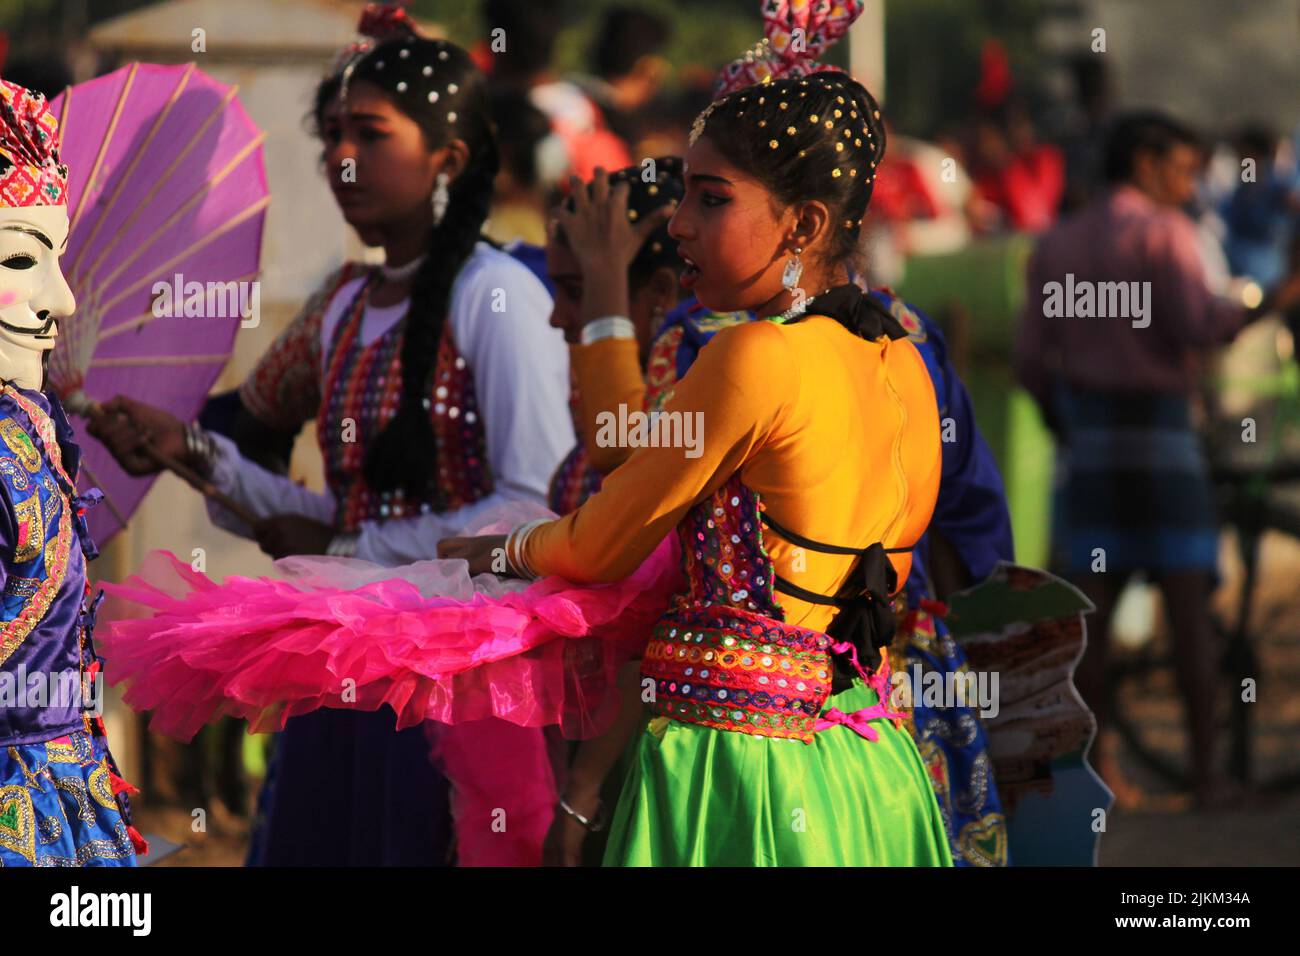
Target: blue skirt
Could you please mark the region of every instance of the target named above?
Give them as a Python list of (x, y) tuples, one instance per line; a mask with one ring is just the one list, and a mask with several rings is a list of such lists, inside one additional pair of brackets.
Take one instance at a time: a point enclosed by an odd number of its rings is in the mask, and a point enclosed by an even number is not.
[(1006, 820), (997, 790), (987, 736), (976, 707), (962, 705), (944, 706), (927, 704), (923, 689), (926, 676), (933, 673), (946, 683), (948, 674), (969, 673), (970, 669), (965, 652), (951, 636), (944, 621), (917, 610), (916, 623), (909, 636), (904, 664), (909, 685), (914, 684), (919, 671), (923, 685), (912, 687), (912, 731), (933, 788), (945, 826), (955, 866), (1002, 867), (1011, 865)]
[(256, 856), (248, 862), (268, 866), (444, 866), (450, 864), (452, 834), (447, 781), (430, 757), (431, 744), (421, 725), (397, 731), (395, 712), (387, 706), (376, 712), (324, 709), (291, 719), (277, 740), (273, 776), (269, 776), (262, 802), (266, 808), (266, 829), (257, 836)]
[(136, 857), (120, 797), (113, 795), (110, 757), (106, 739), (82, 730), (50, 741), (0, 748), (0, 866), (136, 866)]

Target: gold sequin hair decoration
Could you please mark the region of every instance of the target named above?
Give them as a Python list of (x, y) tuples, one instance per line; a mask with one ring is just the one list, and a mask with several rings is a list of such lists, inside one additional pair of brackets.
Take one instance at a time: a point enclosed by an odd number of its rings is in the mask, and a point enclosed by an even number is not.
[[(763, 132), (763, 152), (780, 159), (782, 148), (788, 145), (797, 158), (806, 160), (809, 150), (822, 145), (831, 150), (836, 164), (828, 171), (832, 179), (848, 178), (874, 184), (874, 172), (884, 152), (885, 136), (883, 126), (873, 130), (871, 125), (881, 114), (870, 93), (842, 72), (827, 70), (800, 77), (765, 78), (764, 82), (730, 92), (716, 99), (695, 118), (688, 141), (693, 146), (704, 133), (709, 119), (727, 111), (732, 118)], [(861, 225), (861, 219), (845, 219), (846, 228), (854, 229)], [(812, 103), (793, 94), (813, 95)], [(816, 130), (825, 135), (809, 139), (809, 133)]]

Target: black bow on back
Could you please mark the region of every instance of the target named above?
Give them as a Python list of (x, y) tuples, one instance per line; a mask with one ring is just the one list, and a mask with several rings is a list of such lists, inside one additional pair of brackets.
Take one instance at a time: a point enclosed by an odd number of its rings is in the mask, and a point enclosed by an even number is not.
[[(870, 545), (858, 560), (838, 596), (841, 609), (825, 632), (838, 642), (849, 642), (857, 648), (860, 662), (865, 669), (873, 669), (880, 664), (879, 648), (889, 645), (896, 631), (896, 620), (890, 596), (897, 589), (897, 573), (881, 543)], [(851, 667), (837, 667), (833, 688), (836, 692), (846, 688), (856, 674)]]

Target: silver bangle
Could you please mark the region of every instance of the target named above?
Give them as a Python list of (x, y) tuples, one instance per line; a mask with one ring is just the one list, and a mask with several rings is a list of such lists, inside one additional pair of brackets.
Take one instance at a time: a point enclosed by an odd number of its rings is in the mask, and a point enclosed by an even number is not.
[(505, 548), (505, 555), (508, 567), (515, 576), (527, 580), (535, 580), (538, 576), (533, 570), (524, 557), (524, 547), (529, 536), (538, 526), (546, 523), (551, 519), (537, 519), (518, 526), (507, 537)]
[(507, 567), (511, 574), (518, 577), (524, 577), (520, 562), (518, 558), (518, 549), (519, 529), (524, 526), (520, 526), (507, 535), (505, 546), (505, 554)]
[(586, 324), (581, 331), (580, 338), (581, 344), (586, 345), (607, 339), (636, 339), (635, 327), (630, 319), (624, 316), (606, 316), (592, 321)]
[(534, 522), (529, 522), (514, 529), (507, 537), (505, 548), (505, 555), (508, 568), (514, 576), (527, 580), (531, 580), (535, 578), (522, 555), (522, 547)]
[(335, 535), (331, 540), (325, 552), (327, 556), (351, 557), (355, 555), (359, 538), (359, 533), (353, 532), (343, 532)]
[(574, 819), (589, 832), (599, 832), (605, 828), (605, 821), (603, 817), (603, 803), (598, 803), (595, 819), (590, 819), (579, 813), (570, 805), (564, 796), (560, 796), (558, 805), (562, 811)]
[(195, 468), (202, 476), (206, 478), (211, 476), (217, 454), (217, 448), (216, 444), (207, 432), (195, 423), (188, 423), (184, 426), (187, 455)]

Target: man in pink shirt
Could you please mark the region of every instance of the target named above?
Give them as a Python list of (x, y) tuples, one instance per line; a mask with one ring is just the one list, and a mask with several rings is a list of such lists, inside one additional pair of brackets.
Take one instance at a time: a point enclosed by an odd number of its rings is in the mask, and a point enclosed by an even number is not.
[[(1194, 196), (1201, 156), (1193, 138), (1178, 127), (1139, 117), (1127, 122), (1142, 124), (1127, 137), (1123, 121), (1113, 134), (1125, 142), (1113, 144), (1107, 172), (1113, 188), (1044, 235), (1030, 263), (1025, 311), (1017, 351), (1017, 366), (1023, 383), (1046, 410), (1054, 380), (1062, 380), (1075, 387), (1105, 391), (1142, 391), (1190, 397), (1194, 390), (1197, 359), (1210, 347), (1231, 341), (1247, 316), (1241, 303), (1215, 296), (1207, 286), (1195, 224), (1180, 208)], [(1117, 303), (1125, 315), (1106, 315), (1110, 304)]]
[(1232, 789), (1213, 761), (1217, 688), (1214, 671), (1216, 656), (1208, 603), (1217, 577), (1217, 526), (1207, 465), (1189, 413), (1200, 361), (1213, 347), (1230, 341), (1248, 317), (1244, 304), (1215, 296), (1207, 286), (1194, 225), (1180, 208), (1192, 198), (1202, 158), (1195, 135), (1177, 123), (1154, 113), (1127, 117), (1115, 125), (1106, 149), (1105, 173), (1111, 188), (1043, 235), (1029, 265), (1026, 302), (1016, 352), (1017, 377), (1035, 397), (1059, 443), (1053, 541), (1059, 566), (1095, 603), (1088, 648), (1077, 674), (1078, 686), (1098, 717), (1097, 767), (1125, 799), (1105, 732), (1109, 716), (1105, 670), (1110, 616), (1128, 576), (1136, 570), (1146, 571), (1161, 586), (1175, 645), (1176, 676), (1188, 715), (1196, 796), (1205, 805), (1221, 801)]

